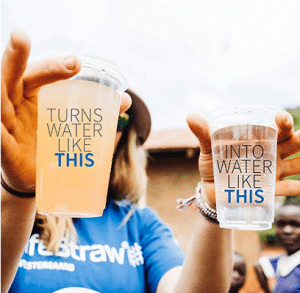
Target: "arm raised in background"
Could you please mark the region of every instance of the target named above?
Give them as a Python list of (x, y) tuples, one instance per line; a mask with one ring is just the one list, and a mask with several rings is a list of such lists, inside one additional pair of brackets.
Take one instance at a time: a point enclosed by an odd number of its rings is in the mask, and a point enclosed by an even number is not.
[[(37, 112), (38, 91), (44, 85), (60, 80), (67, 79), (79, 72), (81, 66), (79, 59), (73, 56), (46, 59), (29, 65), (27, 63), (30, 51), (30, 40), (24, 32), (17, 30), (11, 34), (11, 38), (2, 58), (1, 69), (1, 86), (2, 91), (1, 96), (1, 159), (2, 175), (7, 185), (13, 190), (25, 193), (34, 192), (36, 176), (36, 146)], [(11, 194), (2, 188), (1, 201), (1, 245), (2, 250), (1, 255), (2, 259), (1, 268), (1, 292), (7, 292), (14, 277), (21, 256), (32, 229), (35, 217), (36, 210), (34, 198), (21, 198)], [(120, 113), (127, 110), (131, 104), (131, 100), (128, 94), (122, 94)]]
[[(217, 225), (206, 220), (203, 216), (199, 214), (195, 227), (186, 259), (182, 267), (175, 268), (167, 272), (161, 279), (159, 283), (157, 292), (200, 292), (227, 293), (230, 287), (233, 264), (233, 240), (232, 231), (228, 229), (222, 229)], [(287, 157), (300, 151), (300, 131), (294, 132), (293, 121), (291, 115), (284, 111), (280, 111), (276, 116), (276, 122), (278, 126), (278, 139), (277, 160), (276, 183), (276, 196), (291, 196), (300, 194), (300, 182), (293, 180), (281, 180), (288, 176), (300, 173), (300, 158), (298, 157), (287, 160)], [(202, 117), (196, 114), (190, 114), (187, 119), (189, 127), (199, 140), (201, 153), (199, 159), (199, 168), (203, 187), (202, 191), (208, 203), (211, 207), (215, 207), (215, 198), (213, 168), (211, 146), (211, 140), (209, 126), (206, 120)]]

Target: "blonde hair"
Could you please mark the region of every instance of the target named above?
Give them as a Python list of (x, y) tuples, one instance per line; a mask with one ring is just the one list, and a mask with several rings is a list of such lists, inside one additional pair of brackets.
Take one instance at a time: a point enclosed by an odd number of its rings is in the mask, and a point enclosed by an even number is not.
[[(142, 196), (146, 193), (147, 185), (146, 162), (147, 163), (146, 153), (143, 147), (140, 145), (135, 128), (132, 126), (124, 131), (115, 153), (112, 166), (108, 196), (108, 200), (121, 200), (126, 199), (133, 203), (137, 203), (141, 196)], [(47, 215), (41, 215), (37, 214), (35, 224), (40, 231), (40, 236), (43, 240), (48, 250), (53, 252), (57, 252), (63, 237), (65, 237), (67, 243), (76, 241), (76, 232), (72, 218)]]
[(133, 203), (137, 203), (141, 196), (146, 193), (147, 184), (146, 165), (146, 154), (144, 148), (139, 143), (136, 131), (132, 126), (120, 140), (116, 153), (113, 160), (113, 164), (110, 178), (109, 193), (109, 198), (116, 200), (126, 199)]
[(63, 237), (65, 237), (67, 243), (76, 242), (76, 231), (73, 222), (72, 218), (68, 217), (63, 217), (48, 215), (43, 215), (37, 214), (36, 217), (35, 225), (39, 228), (40, 232), (40, 236), (49, 251), (58, 252), (59, 248), (61, 242)]

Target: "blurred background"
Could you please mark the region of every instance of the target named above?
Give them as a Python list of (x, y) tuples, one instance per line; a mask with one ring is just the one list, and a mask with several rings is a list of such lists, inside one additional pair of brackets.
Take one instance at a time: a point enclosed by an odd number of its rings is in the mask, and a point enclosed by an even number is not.
[(300, 4), (298, 0), (283, 1), (279, 0), (251, 1), (227, 0), (99, 0), (26, 0), (1, 0), (2, 14), (2, 53), (13, 29), (20, 28), (28, 33), (32, 41), (31, 61), (55, 55), (73, 54), (102, 56), (115, 62), (126, 73), (130, 87), (143, 97), (147, 103), (153, 116), (153, 130), (186, 127), (185, 116), (194, 111), (204, 114), (217, 107), (229, 104), (253, 103), (270, 105), (276, 108), (292, 108), (299, 105), (300, 97)]
[[(196, 214), (189, 211), (181, 213), (175, 210), (175, 199), (188, 197), (194, 194), (194, 189), (199, 179), (197, 163), (199, 152), (197, 140), (187, 128), (186, 115), (192, 112), (197, 112), (203, 115), (216, 108), (231, 104), (262, 104), (271, 106), (278, 110), (286, 109), (293, 115), (297, 130), (300, 126), (300, 1), (267, 0), (263, 1), (217, 0), (43, 0), (1, 0), (1, 52), (3, 53), (13, 28), (21, 28), (30, 36), (32, 43), (30, 62), (51, 56), (69, 54), (98, 56), (106, 58), (117, 64), (127, 76), (129, 87), (138, 93), (146, 102), (151, 112), (153, 123), (152, 133), (145, 146), (149, 152), (148, 174), (149, 178), (148, 193), (143, 202), (152, 207), (170, 225), (181, 246), (186, 252)], [(277, 244), (274, 228), (260, 233), (253, 231), (235, 231), (235, 249), (245, 256), (248, 269), (246, 285), (241, 293), (262, 292), (253, 272), (252, 265), (259, 256), (283, 252)], [(278, 206), (285, 198), (279, 198), (277, 202)], [(293, 179), (300, 180), (296, 175)]]

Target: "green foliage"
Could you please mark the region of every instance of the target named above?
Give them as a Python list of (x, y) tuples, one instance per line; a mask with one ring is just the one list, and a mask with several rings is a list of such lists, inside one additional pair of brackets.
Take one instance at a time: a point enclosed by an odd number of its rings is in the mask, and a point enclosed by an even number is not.
[(295, 131), (299, 130), (300, 128), (300, 107), (296, 107), (298, 108), (290, 109), (286, 109), (286, 111), (290, 113), (293, 117), (294, 121), (294, 125)]
[[(295, 131), (296, 131), (300, 129), (300, 107), (296, 107), (298, 108), (290, 109), (286, 109), (286, 111), (290, 113), (293, 117), (294, 121), (294, 127)], [(287, 179), (300, 180), (300, 174), (295, 175), (291, 176), (290, 176), (285, 179)], [(291, 158), (295, 157), (300, 156), (300, 152), (297, 153), (289, 157), (288, 159)]]
[(271, 229), (267, 230), (265, 230), (259, 231), (259, 237), (260, 243), (270, 245), (276, 245), (278, 244), (278, 240), (276, 234), (274, 224), (273, 224)]

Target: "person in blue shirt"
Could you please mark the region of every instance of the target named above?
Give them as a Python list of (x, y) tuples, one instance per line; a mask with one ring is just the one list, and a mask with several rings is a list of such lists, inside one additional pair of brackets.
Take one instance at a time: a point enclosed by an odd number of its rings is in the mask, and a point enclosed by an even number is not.
[[(30, 49), (30, 39), (23, 31), (14, 30), (3, 56), (1, 68), (2, 76), (2, 121), (1, 157), (2, 169), (2, 230), (1, 292), (87, 292), (217, 292), (228, 292), (230, 286), (233, 266), (232, 231), (228, 229), (221, 229), (214, 218), (215, 213), (200, 206), (188, 253), (184, 257), (182, 252), (174, 240), (169, 229), (152, 209), (136, 207), (139, 196), (145, 191), (145, 155), (142, 145), (150, 131), (150, 117), (143, 119), (139, 114), (148, 112), (141, 101), (133, 92), (123, 94), (121, 98), (120, 114), (126, 112), (132, 119), (131, 123), (117, 132), (114, 157), (107, 204), (102, 217), (79, 219), (74, 219), (36, 215), (36, 207), (34, 197), (36, 173), (35, 159), (36, 143), (37, 100), (39, 89), (44, 85), (72, 77), (80, 70), (80, 61), (76, 56), (54, 57), (27, 65)], [(290, 155), (300, 150), (300, 133), (294, 132), (292, 116), (281, 110), (275, 119), (279, 128), (278, 144), (276, 195), (294, 195), (300, 190), (300, 183), (282, 179), (287, 176), (300, 173), (299, 158), (284, 160)], [(201, 191), (202, 198), (211, 208), (215, 208), (214, 183), (210, 133), (207, 121), (197, 114), (190, 114), (187, 118), (188, 125), (199, 140), (200, 149), (199, 168), (202, 186)]]
[[(274, 257), (261, 257), (255, 265), (255, 270), (262, 287), (265, 292), (272, 292), (276, 293), (283, 292), (289, 293), (300, 292), (300, 202), (296, 199), (289, 198), (278, 210), (275, 217), (275, 224), (276, 234), (281, 246), (285, 249), (286, 254)], [(271, 285), (273, 279), (275, 282), (275, 287)]]

